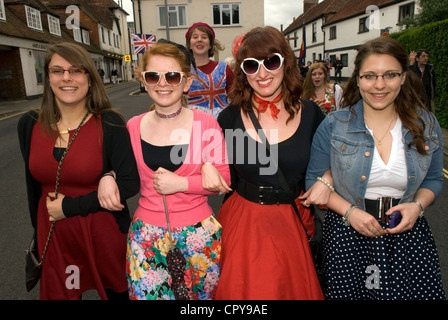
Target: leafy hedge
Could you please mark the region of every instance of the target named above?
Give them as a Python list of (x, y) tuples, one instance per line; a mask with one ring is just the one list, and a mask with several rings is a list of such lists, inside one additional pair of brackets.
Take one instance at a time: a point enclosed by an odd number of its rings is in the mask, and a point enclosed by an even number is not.
[(436, 80), (435, 105), (435, 114), (441, 126), (448, 129), (448, 35), (448, 19), (432, 23), (419, 27), (404, 30), (390, 35), (393, 38), (400, 42), (407, 52), (416, 51), (421, 48), (428, 50), (430, 58), (430, 63), (434, 65)]

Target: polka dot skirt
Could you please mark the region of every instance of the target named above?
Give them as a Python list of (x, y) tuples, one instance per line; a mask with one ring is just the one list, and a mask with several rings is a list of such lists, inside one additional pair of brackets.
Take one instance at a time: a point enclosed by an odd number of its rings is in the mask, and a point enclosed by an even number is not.
[(441, 279), (440, 266), (436, 246), (430, 230), (425, 218), (418, 219), (411, 231), (396, 235), (387, 235), (380, 237), (368, 238), (358, 233), (352, 228), (344, 225), (341, 216), (329, 210), (326, 215), (324, 225), (323, 251), (324, 257), (324, 271), (326, 276), (327, 284), (324, 289), (326, 299), (365, 300), (429, 300), (446, 299)]

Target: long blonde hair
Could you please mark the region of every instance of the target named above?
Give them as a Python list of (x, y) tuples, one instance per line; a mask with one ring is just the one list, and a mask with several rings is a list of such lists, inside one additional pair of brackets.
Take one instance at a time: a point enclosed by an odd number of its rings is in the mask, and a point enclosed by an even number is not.
[(312, 72), (318, 69), (322, 69), (324, 73), (324, 87), (326, 88), (328, 84), (327, 75), (327, 69), (324, 63), (322, 62), (317, 62), (313, 64), (312, 64), (309, 69), (303, 85), (303, 92), (302, 97), (309, 100), (310, 99), (314, 96), (315, 92), (315, 88), (312, 79)]

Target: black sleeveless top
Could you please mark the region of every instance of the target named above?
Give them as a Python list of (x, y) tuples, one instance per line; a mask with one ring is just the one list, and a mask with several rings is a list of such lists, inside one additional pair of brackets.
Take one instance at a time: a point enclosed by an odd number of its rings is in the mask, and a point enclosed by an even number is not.
[[(153, 145), (141, 139), (142, 149), (143, 158), (145, 163), (151, 170), (156, 171), (160, 166), (172, 172), (175, 171), (181, 167), (185, 159), (188, 147), (188, 144), (183, 145), (179, 145), (159, 146)], [(176, 154), (172, 154), (173, 151)]]
[[(218, 117), (218, 121), (222, 128), (226, 139), (232, 176), (232, 184), (235, 189), (239, 179), (243, 179), (255, 185), (280, 187), (281, 185), (276, 174), (269, 161), (265, 145), (257, 142), (246, 133), (245, 129), (239, 108), (232, 106), (224, 109)], [(289, 185), (298, 185), (305, 178), (306, 170), (308, 164), (313, 136), (319, 125), (325, 116), (317, 105), (313, 102), (304, 99), (304, 104), (301, 121), (299, 126), (293, 135), (287, 139), (277, 144), (271, 144), (271, 150), (277, 147), (278, 153), (278, 163)]]

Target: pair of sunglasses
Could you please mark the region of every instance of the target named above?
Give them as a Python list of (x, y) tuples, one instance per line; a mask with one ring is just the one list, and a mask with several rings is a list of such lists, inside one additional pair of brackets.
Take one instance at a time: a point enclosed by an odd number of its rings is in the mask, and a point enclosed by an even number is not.
[(158, 85), (162, 77), (164, 77), (165, 83), (171, 86), (178, 86), (181, 84), (183, 77), (186, 77), (186, 74), (183, 72), (171, 71), (173, 72), (165, 72), (147, 71), (143, 71), (145, 72), (141, 72), (141, 74), (143, 78), (146, 85), (150, 86), (154, 86)]
[(260, 68), (261, 64), (263, 65), (268, 72), (272, 72), (276, 71), (281, 68), (283, 63), (284, 59), (279, 53), (275, 53), (272, 57), (263, 59), (264, 60), (259, 60), (252, 58), (248, 58), (244, 59), (240, 66), (243, 72), (247, 75), (253, 75), (257, 74)]

